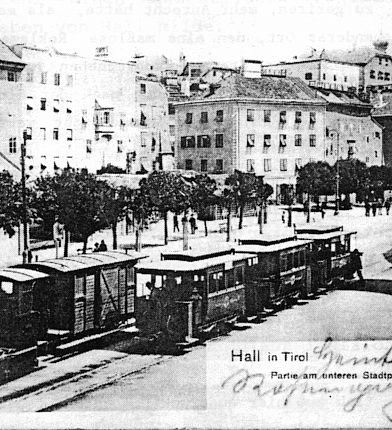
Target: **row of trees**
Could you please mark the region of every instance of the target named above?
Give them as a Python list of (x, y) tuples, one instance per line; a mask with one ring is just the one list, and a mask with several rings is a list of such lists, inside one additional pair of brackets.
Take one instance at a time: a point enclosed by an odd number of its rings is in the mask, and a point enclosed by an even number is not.
[(347, 203), (349, 202), (349, 194), (356, 193), (358, 201), (365, 201), (379, 198), (383, 198), (383, 192), (387, 189), (392, 189), (392, 168), (385, 166), (375, 166), (367, 167), (366, 164), (356, 159), (350, 159), (348, 160), (340, 160), (338, 165), (331, 166), (325, 162), (320, 162), (308, 163), (298, 171), (297, 182), (297, 193), (305, 193), (309, 196), (313, 196), (316, 201), (322, 196), (329, 195), (334, 195), (336, 191), (336, 181), (337, 175), (339, 172), (339, 200), (343, 194)]
[[(211, 218), (211, 206), (218, 205), (225, 207), (230, 215), (233, 209), (239, 211), (239, 228), (242, 228), (244, 209), (248, 203), (261, 204), (272, 194), (272, 188), (266, 184), (260, 183), (260, 179), (254, 175), (237, 171), (227, 178), (223, 187), (219, 187), (213, 179), (206, 175), (199, 175), (189, 178), (169, 172), (153, 172), (148, 177), (141, 180), (138, 189), (131, 189), (123, 186), (115, 187), (104, 181), (98, 180), (95, 175), (86, 173), (76, 173), (70, 170), (65, 170), (60, 174), (38, 178), (28, 190), (27, 197), (28, 219), (32, 222), (38, 222), (44, 231), (51, 232), (55, 220), (64, 225), (65, 233), (69, 232), (83, 242), (83, 252), (86, 252), (88, 238), (95, 232), (105, 228), (111, 228), (113, 233), (113, 248), (117, 249), (117, 224), (125, 218), (132, 216), (135, 223), (138, 237), (146, 220), (155, 212), (164, 219), (164, 242), (168, 243), (168, 212), (180, 214), (185, 213), (191, 209), (197, 213), (199, 219), (204, 221), (206, 235), (208, 235), (207, 220)], [(22, 217), (21, 188), (6, 171), (0, 176), (0, 226), (10, 236), (14, 235)], [(68, 251), (68, 234), (66, 234), (65, 255)]]

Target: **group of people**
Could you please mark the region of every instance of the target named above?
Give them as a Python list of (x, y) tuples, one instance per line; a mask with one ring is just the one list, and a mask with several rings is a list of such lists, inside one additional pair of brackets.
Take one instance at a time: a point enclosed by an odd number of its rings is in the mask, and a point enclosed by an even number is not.
[[(193, 213), (192, 213), (190, 218), (189, 218), (189, 222), (191, 230), (191, 234), (195, 234), (196, 230), (198, 229), (196, 221), (196, 218), (195, 218)], [(178, 232), (180, 231), (179, 226), (178, 215), (176, 214), (174, 214), (173, 219), (173, 233), (177, 231)], [(184, 225), (188, 222), (188, 220), (186, 216), (185, 215), (182, 219), (183, 226)]]
[(108, 250), (107, 246), (104, 240), (102, 240), (100, 244), (97, 241), (94, 245), (93, 253), (94, 252), (104, 252)]
[(376, 200), (378, 201), (369, 202), (368, 199), (365, 203), (365, 216), (369, 217), (371, 212), (373, 216), (376, 216), (378, 211), (378, 215), (382, 215), (382, 210), (384, 206), (387, 214), (385, 215), (389, 215), (389, 213), (391, 206), (391, 197), (387, 199), (386, 198), (385, 202), (381, 199)]

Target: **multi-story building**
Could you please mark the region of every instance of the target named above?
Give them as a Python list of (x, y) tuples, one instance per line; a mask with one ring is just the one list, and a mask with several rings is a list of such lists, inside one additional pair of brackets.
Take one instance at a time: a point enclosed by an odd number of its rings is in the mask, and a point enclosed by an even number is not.
[(374, 109), (372, 112), (372, 116), (383, 128), (382, 138), (383, 154), (383, 159), (386, 166), (392, 167), (392, 93), (384, 93), (378, 95), (373, 101), (374, 105)]
[(173, 168), (174, 158), (169, 136), (169, 109), (168, 94), (163, 85), (155, 79), (138, 76), (136, 80), (136, 100), (138, 112), (137, 123), (140, 134), (139, 144), (136, 150), (136, 157), (133, 172), (142, 172), (156, 170), (169, 170)]
[(0, 41), (0, 120), (1, 124), (0, 131), (0, 170), (7, 170), (17, 178), (20, 178), (20, 163), (22, 136), (22, 132), (24, 125), (25, 127), (21, 101), (23, 97), (23, 85), (21, 81), (21, 77), (25, 64), (9, 47)]
[(263, 73), (269, 73), (279, 71), (289, 76), (296, 76), (314, 85), (328, 89), (346, 90), (350, 88), (355, 88), (359, 93), (372, 91), (385, 88), (390, 88), (392, 84), (392, 58), (387, 52), (388, 42), (384, 41), (375, 41), (372, 48), (368, 47), (362, 47), (351, 50), (340, 51), (332, 50), (322, 50), (320, 53), (313, 49), (309, 56), (295, 57), (289, 61), (285, 61), (275, 64), (263, 65)]
[(176, 103), (177, 168), (208, 173), (230, 174), (236, 169), (265, 176), (266, 181), (273, 186), (276, 198), (280, 199), (281, 189), (290, 184), (295, 184), (295, 175), (298, 168), (310, 161), (323, 160), (325, 152), (325, 123), (326, 101), (316, 96), (314, 92), (298, 78), (270, 77), (248, 78), (238, 75), (233, 75), (222, 82), (213, 93), (205, 98)]

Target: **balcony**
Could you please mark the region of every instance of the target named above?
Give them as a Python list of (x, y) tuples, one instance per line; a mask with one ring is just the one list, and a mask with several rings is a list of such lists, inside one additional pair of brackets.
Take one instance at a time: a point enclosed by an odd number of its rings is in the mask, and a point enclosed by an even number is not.
[(96, 123), (95, 126), (95, 133), (98, 134), (110, 134), (114, 133), (114, 129), (113, 125), (109, 124)]

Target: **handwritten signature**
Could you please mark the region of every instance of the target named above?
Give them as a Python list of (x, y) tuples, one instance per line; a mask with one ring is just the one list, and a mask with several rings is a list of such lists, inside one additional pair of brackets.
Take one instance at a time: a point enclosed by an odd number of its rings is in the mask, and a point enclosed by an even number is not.
[[(332, 342), (328, 340), (321, 346), (314, 347), (313, 352), (317, 361), (319, 360), (327, 362), (321, 366), (317, 372), (316, 382), (309, 382), (305, 376), (308, 372), (308, 367), (305, 367), (295, 380), (291, 383), (285, 382), (271, 382), (263, 372), (251, 373), (244, 368), (239, 369), (224, 380), (221, 385), (221, 389), (230, 389), (235, 395), (250, 389), (260, 398), (271, 397), (281, 397), (283, 401), (283, 405), (287, 406), (294, 395), (326, 395), (330, 397), (332, 394), (341, 393), (346, 396), (343, 405), (344, 412), (353, 412), (358, 406), (363, 399), (372, 395), (380, 395), (387, 392), (392, 391), (392, 382), (385, 382), (369, 383), (357, 382), (344, 386), (340, 386), (331, 384), (327, 385), (322, 383), (322, 373), (329, 371), (332, 365), (345, 366), (372, 365), (374, 369), (374, 365), (382, 367), (392, 363), (392, 346), (377, 356), (368, 356), (364, 354), (361, 356), (345, 356), (331, 348)], [(392, 400), (382, 405), (381, 410), (384, 416), (392, 423)], [(368, 346), (364, 346), (365, 351)]]

